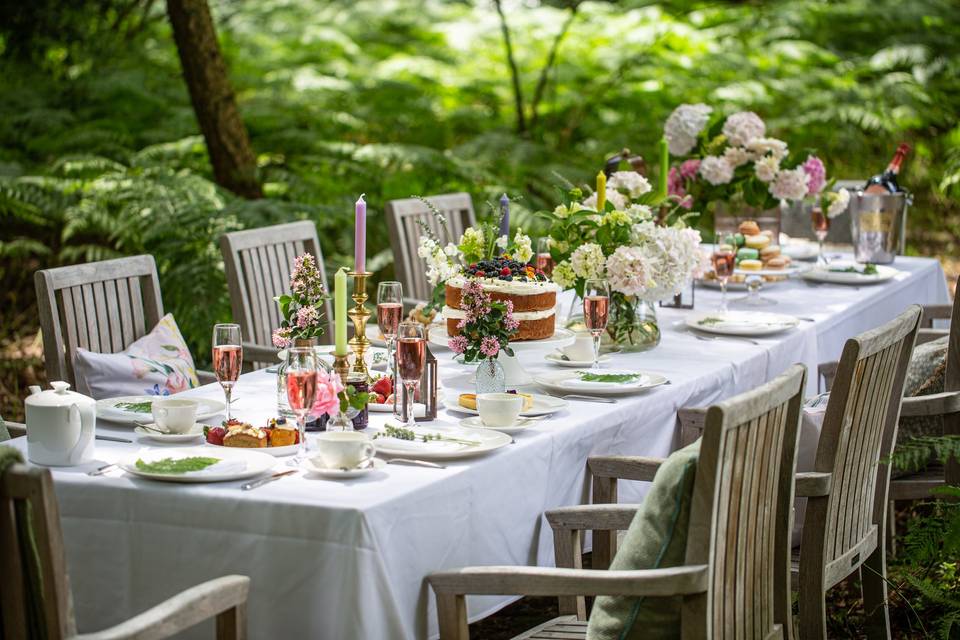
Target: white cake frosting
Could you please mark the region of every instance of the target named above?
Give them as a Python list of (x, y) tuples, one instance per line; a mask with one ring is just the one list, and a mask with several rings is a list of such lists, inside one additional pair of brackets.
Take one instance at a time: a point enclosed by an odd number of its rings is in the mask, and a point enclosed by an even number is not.
[[(495, 278), (479, 278), (485, 291), (521, 296), (538, 295), (550, 292), (560, 292), (560, 288), (556, 283), (549, 281), (506, 281)], [(446, 281), (450, 286), (462, 289), (468, 280), (462, 276), (457, 276)]]
[[(517, 321), (532, 320), (538, 320), (554, 316), (555, 314), (555, 308), (551, 308), (546, 310), (523, 312), (514, 312), (513, 316)], [(452, 308), (448, 306), (442, 307), (441, 315), (446, 319), (462, 319), (466, 316), (464, 310)]]

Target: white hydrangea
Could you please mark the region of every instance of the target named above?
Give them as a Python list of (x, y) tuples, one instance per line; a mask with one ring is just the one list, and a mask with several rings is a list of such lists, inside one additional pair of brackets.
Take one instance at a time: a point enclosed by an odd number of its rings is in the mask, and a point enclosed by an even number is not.
[(570, 264), (574, 273), (577, 277), (586, 279), (603, 277), (605, 258), (601, 247), (594, 243), (586, 243), (575, 249), (570, 258)]
[(780, 168), (780, 160), (773, 156), (764, 156), (756, 161), (754, 167), (756, 176), (760, 181), (768, 183), (774, 180)]
[(456, 244), (451, 242), (452, 243), (448, 243), (444, 249), (444, 253), (451, 258), (455, 258), (459, 256), (459, 249)]
[(425, 260), (427, 267), (426, 275), (429, 283), (434, 286), (460, 274), (460, 267), (450, 260), (443, 247), (428, 237), (421, 236), (418, 247), (418, 256)]
[(506, 249), (509, 243), (509, 237), (506, 235), (501, 235), (496, 239), (495, 244), (501, 251)]
[(708, 123), (712, 108), (704, 104), (682, 104), (671, 113), (664, 126), (664, 135), (667, 139), (670, 153), (677, 156), (687, 155), (695, 146), (697, 137)]
[(651, 191), (652, 187), (649, 182), (645, 177), (634, 171), (616, 171), (610, 176), (607, 183), (608, 188), (625, 191), (630, 198), (636, 198)]
[[(627, 204), (627, 200), (625, 196), (608, 185), (606, 192), (606, 197), (607, 201), (611, 202), (616, 209), (623, 209)], [(582, 202), (582, 208), (596, 209), (597, 205), (597, 193), (595, 192)]]
[(765, 134), (765, 123), (755, 112), (737, 112), (726, 119), (722, 131), (731, 145), (745, 146), (751, 141), (757, 138), (762, 138)]
[(773, 197), (781, 200), (796, 201), (802, 200), (807, 195), (807, 183), (809, 176), (800, 166), (790, 170), (782, 170), (778, 172), (775, 178), (769, 187), (770, 192)]
[(843, 213), (848, 207), (850, 200), (850, 193), (846, 188), (842, 188), (837, 191), (826, 194), (829, 201), (827, 212), (827, 218), (833, 218)]
[(701, 264), (700, 235), (698, 231), (682, 227), (664, 227), (650, 221), (633, 226), (633, 246), (619, 247), (606, 261), (607, 277), (613, 289), (627, 295), (637, 296), (646, 301), (654, 302), (671, 297), (688, 283)]
[(569, 262), (565, 261), (562, 261), (553, 267), (552, 280), (564, 290), (572, 288), (575, 284), (576, 276)]
[(512, 258), (522, 263), (526, 263), (533, 257), (532, 242), (530, 237), (523, 233), (522, 229), (518, 229), (514, 238), (514, 250)]
[(637, 246), (619, 246), (606, 261), (607, 278), (613, 290), (629, 296), (639, 296), (644, 293), (652, 283), (647, 274), (648, 262), (650, 258), (644, 248)]
[(750, 153), (741, 147), (728, 147), (724, 152), (723, 158), (734, 169), (743, 165), (750, 161), (751, 157)]
[(634, 222), (640, 222), (653, 219), (654, 215), (653, 210), (648, 205), (632, 204), (627, 207), (626, 212)]
[(733, 168), (724, 158), (716, 156), (705, 156), (700, 163), (699, 170), (700, 175), (708, 182), (713, 185), (727, 184), (733, 179)]
[(569, 206), (561, 204), (554, 208), (554, 215), (561, 219), (563, 219), (574, 213), (578, 212), (585, 207), (579, 202), (574, 202)]
[(779, 161), (786, 157), (788, 150), (787, 143), (781, 140), (773, 138), (757, 138), (748, 142), (746, 146), (747, 150), (752, 154), (756, 160), (768, 154), (772, 155)]

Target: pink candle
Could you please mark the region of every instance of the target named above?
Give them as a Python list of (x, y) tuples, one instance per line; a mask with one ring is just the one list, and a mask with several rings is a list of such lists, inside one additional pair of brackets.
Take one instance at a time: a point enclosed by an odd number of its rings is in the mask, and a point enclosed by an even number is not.
[(365, 272), (365, 255), (366, 233), (366, 204), (363, 193), (356, 202), (355, 211), (355, 272), (361, 273)]

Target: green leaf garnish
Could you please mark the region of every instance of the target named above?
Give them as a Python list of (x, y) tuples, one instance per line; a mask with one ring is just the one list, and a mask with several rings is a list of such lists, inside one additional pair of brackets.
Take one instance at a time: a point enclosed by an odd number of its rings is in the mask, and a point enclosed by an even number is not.
[(148, 413), (152, 411), (152, 401), (147, 401), (143, 402), (121, 402), (114, 405), (115, 408), (138, 413)]
[(705, 317), (698, 321), (697, 324), (702, 325), (711, 325), (720, 324), (724, 322), (724, 318), (714, 317)]
[(145, 472), (164, 474), (180, 474), (190, 472), (200, 471), (220, 461), (219, 458), (196, 456), (183, 458), (164, 458), (156, 460), (152, 462), (146, 462), (142, 459), (138, 459), (135, 464), (138, 469)]
[(607, 373), (597, 373), (582, 371), (577, 371), (581, 381), (588, 382), (614, 383), (623, 384), (635, 381), (643, 376), (639, 373), (623, 373), (619, 374)]

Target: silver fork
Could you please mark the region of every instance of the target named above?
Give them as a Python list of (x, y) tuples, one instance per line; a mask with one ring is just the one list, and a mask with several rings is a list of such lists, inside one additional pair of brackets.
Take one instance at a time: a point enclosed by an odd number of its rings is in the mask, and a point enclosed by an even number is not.
[(727, 340), (735, 340), (744, 341), (754, 345), (761, 345), (758, 341), (749, 338), (736, 336), (708, 336), (697, 334), (695, 334), (695, 337), (700, 340), (706, 341)]

